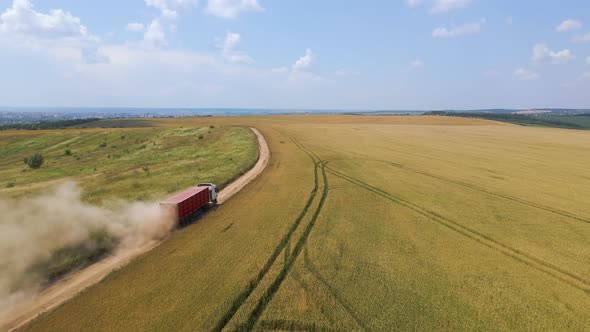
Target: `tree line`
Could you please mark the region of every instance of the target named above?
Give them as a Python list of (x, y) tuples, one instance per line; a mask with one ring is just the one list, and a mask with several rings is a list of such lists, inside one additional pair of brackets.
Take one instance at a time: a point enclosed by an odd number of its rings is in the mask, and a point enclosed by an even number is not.
[(61, 120), (53, 121), (45, 121), (34, 123), (21, 123), (0, 125), (0, 131), (9, 130), (32, 130), (55, 129), (64, 129), (68, 127), (79, 125), (100, 120), (99, 118), (88, 118), (84, 119)]

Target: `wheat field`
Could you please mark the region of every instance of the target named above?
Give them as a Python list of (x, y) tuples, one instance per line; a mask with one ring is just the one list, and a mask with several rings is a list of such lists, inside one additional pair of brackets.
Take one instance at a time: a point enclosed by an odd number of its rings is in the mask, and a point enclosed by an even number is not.
[(590, 196), (590, 133), (572, 130), (522, 127), (480, 120), (434, 117), (374, 116), (291, 116), (165, 119), (156, 121), (163, 128), (201, 126), (205, 124), (255, 126), (266, 136), (273, 158), (264, 173), (229, 201), (194, 224), (174, 234), (171, 239), (57, 309), (36, 320), (25, 329), (34, 331), (197, 330), (352, 330), (364, 331), (431, 330), (567, 330), (578, 331), (590, 329), (590, 210), (587, 203)]

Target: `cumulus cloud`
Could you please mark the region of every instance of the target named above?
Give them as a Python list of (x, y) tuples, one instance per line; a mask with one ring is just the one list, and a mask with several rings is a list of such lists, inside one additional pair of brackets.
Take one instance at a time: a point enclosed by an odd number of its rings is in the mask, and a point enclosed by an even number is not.
[(236, 18), (240, 13), (248, 11), (262, 11), (264, 8), (260, 6), (256, 0), (208, 0), (205, 10), (206, 13), (212, 15), (224, 18)]
[(590, 43), (590, 32), (588, 32), (588, 33), (580, 35), (576, 35), (573, 39), (573, 42), (580, 44)]
[(314, 56), (312, 50), (308, 48), (309, 49), (306, 49), (305, 55), (299, 58), (292, 66), (293, 71), (298, 71), (303, 70), (307, 68), (312, 64), (314, 60)]
[(460, 26), (450, 28), (440, 27), (434, 29), (432, 33), (432, 37), (437, 38), (452, 38), (456, 37), (474, 35), (480, 33), (482, 24), (485, 20), (481, 21), (476, 23), (467, 23)]
[(539, 78), (538, 74), (532, 71), (528, 70), (524, 68), (519, 68), (514, 71), (513, 76), (519, 80), (534, 80)]
[(421, 0), (405, 0), (406, 3), (408, 7), (416, 7), (421, 4)]
[(45, 13), (36, 11), (33, 4), (28, 0), (14, 0), (11, 6), (0, 14), (0, 45), (4, 43), (3, 47), (26, 49), (41, 53), (46, 53), (52, 56), (69, 60), (94, 62), (102, 60), (96, 54), (96, 48), (100, 40), (88, 31), (79, 18), (61, 9), (52, 9)]
[(433, 14), (443, 13), (458, 9), (463, 8), (467, 6), (471, 3), (471, 0), (434, 0), (434, 2), (433, 6), (430, 11)]
[(285, 73), (289, 71), (289, 68), (288, 68), (284, 66), (281, 67), (273, 68), (272, 67), (271, 72), (275, 73), (279, 73), (280, 74)]
[(560, 32), (564, 32), (577, 30), (581, 28), (582, 27), (582, 23), (580, 21), (572, 19), (567, 19), (562, 22), (556, 27), (556, 31)]
[(240, 34), (231, 32), (227, 32), (226, 36), (222, 42), (217, 45), (221, 49), (222, 55), (225, 59), (231, 62), (238, 63), (252, 63), (253, 61), (247, 54), (237, 48), (241, 38)]
[(568, 49), (561, 50), (556, 52), (551, 50), (547, 45), (542, 43), (539, 43), (533, 46), (533, 50), (532, 61), (539, 63), (546, 62), (546, 63), (561, 64), (567, 63), (574, 58), (573, 53)]
[(167, 44), (164, 28), (158, 19), (154, 19), (147, 28), (144, 34), (144, 41), (149, 45), (154, 47), (159, 46), (163, 46)]
[(184, 9), (191, 8), (197, 4), (197, 0), (145, 0), (145, 4), (149, 7), (157, 8), (161, 13), (162, 17), (168, 19), (174, 19), (178, 17), (178, 11)]
[(35, 11), (34, 6), (29, 0), (14, 0), (11, 7), (5, 10), (0, 16), (0, 32), (4, 32), (32, 38), (45, 39), (54, 39), (73, 38), (92, 39), (96, 38), (89, 34), (86, 27), (82, 25), (79, 18), (74, 16), (70, 13), (61, 9), (51, 9), (48, 14)]
[(422, 61), (417, 59), (410, 62), (410, 68), (415, 69), (419, 69), (423, 67), (424, 65)]
[(127, 23), (126, 29), (127, 31), (136, 32), (140, 32), (144, 30), (145, 28), (144, 24), (142, 23), (137, 22), (133, 22), (128, 24)]

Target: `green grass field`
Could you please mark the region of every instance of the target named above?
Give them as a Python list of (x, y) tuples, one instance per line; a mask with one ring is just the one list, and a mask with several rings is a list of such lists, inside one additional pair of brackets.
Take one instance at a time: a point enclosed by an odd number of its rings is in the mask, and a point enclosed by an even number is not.
[[(215, 182), (220, 188), (252, 167), (257, 159), (258, 151), (256, 138), (250, 129), (243, 127), (218, 127), (203, 126), (192, 128), (99, 129), (2, 132), (0, 136), (0, 199), (15, 198), (22, 200), (43, 194), (49, 195), (57, 185), (65, 180), (75, 180), (83, 190), (82, 200), (97, 205), (120, 205), (122, 201), (157, 201), (171, 194), (203, 182)], [(30, 266), (25, 274), (39, 274), (42, 280), (53, 281), (74, 270), (86, 266), (111, 252), (119, 243), (113, 234), (107, 234), (105, 230), (97, 230), (67, 245), (48, 246), (52, 254), (47, 257), (40, 257)], [(35, 152), (39, 152), (45, 157), (45, 164), (39, 169), (32, 169), (22, 160)], [(0, 227), (6, 232), (16, 227), (13, 220), (0, 219)], [(14, 263), (0, 263), (0, 272), (14, 271)], [(113, 124), (113, 120), (97, 121), (95, 126), (106, 127)], [(39, 228), (48, 227), (47, 220), (39, 220)], [(19, 204), (24, 215), (27, 209), (25, 204)], [(124, 125), (137, 125), (138, 121), (130, 121)], [(21, 253), (28, 248), (24, 247), (14, 253)], [(34, 227), (28, 224), (20, 228)], [(8, 203), (1, 206), (12, 206)]]
[[(84, 200), (93, 203), (100, 203), (109, 199), (140, 200), (158, 199), (201, 182), (213, 182), (223, 186), (249, 169), (257, 160), (257, 144), (254, 134), (246, 127), (233, 127), (211, 128), (207, 126), (195, 128), (177, 128), (104, 129), (98, 128), (81, 130), (0, 132), (0, 195), (7, 197), (20, 197), (37, 193), (66, 178), (78, 181), (84, 190)], [(45, 163), (39, 170), (30, 169), (22, 160), (34, 152), (41, 152), (45, 158)], [(96, 126), (112, 126), (114, 119), (92, 123)], [(138, 125), (138, 121), (128, 121), (134, 125)], [(66, 154), (67, 149), (72, 155)]]
[[(267, 171), (233, 198), (198, 222), (173, 235), (171, 239), (74, 299), (28, 326), (31, 331), (132, 330), (150, 331), (241, 330), (351, 330), (380, 331), (407, 330), (477, 330), (492, 331), (523, 330), (586, 331), (590, 325), (590, 211), (586, 200), (590, 195), (590, 132), (516, 126), (475, 119), (440, 117), (282, 116), (182, 120), (200, 128), (208, 121), (218, 125), (254, 125), (266, 136), (273, 156)], [(178, 127), (177, 119), (159, 120), (162, 127)]]

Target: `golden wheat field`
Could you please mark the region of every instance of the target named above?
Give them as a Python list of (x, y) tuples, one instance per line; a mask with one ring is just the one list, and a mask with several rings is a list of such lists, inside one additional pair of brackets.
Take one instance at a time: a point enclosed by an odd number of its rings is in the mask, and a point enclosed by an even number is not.
[(558, 129), (523, 127), (479, 120), (443, 117), (363, 116), (301, 116), (291, 116), (164, 119), (155, 122), (160, 127), (254, 126), (264, 134), (273, 155), (266, 171), (236, 196), (195, 223), (179, 231), (166, 242), (25, 328), (30, 331), (87, 331), (344, 330), (373, 331), (418, 330), (477, 330), (481, 331), (532, 330), (590, 330), (590, 132)]

